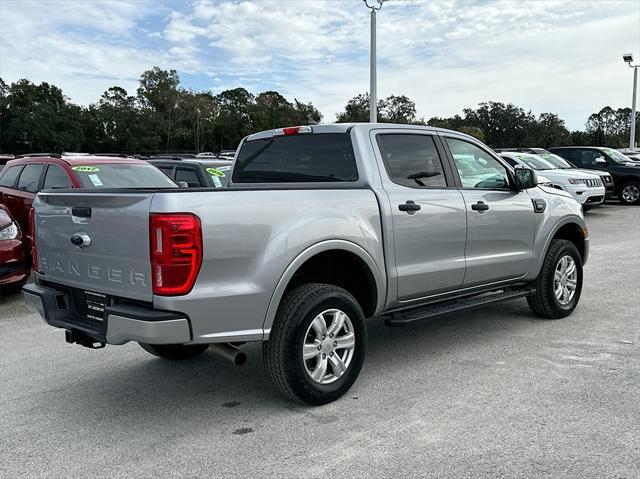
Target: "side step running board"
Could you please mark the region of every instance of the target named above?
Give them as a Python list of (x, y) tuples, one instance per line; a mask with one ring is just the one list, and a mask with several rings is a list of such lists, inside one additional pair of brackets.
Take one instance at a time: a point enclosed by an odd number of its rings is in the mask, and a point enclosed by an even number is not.
[(399, 311), (386, 315), (385, 324), (390, 327), (399, 327), (404, 326), (443, 315), (473, 309), (487, 305), (515, 299), (527, 296), (534, 292), (536, 288), (530, 287), (519, 287), (517, 288), (504, 288), (500, 290), (436, 303), (412, 309)]

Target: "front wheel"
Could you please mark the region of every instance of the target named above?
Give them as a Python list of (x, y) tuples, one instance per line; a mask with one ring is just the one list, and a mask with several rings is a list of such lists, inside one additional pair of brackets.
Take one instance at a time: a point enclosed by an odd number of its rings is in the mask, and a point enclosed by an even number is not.
[(621, 185), (619, 192), (619, 198), (621, 202), (625, 205), (631, 205), (636, 204), (640, 202), (640, 184), (636, 182), (631, 181), (625, 183)]
[(209, 346), (208, 344), (184, 345), (178, 344), (155, 345), (144, 343), (139, 343), (142, 349), (155, 356), (167, 359), (176, 360), (180, 360), (189, 359), (197, 356), (204, 352)]
[(581, 293), (583, 279), (582, 260), (579, 252), (574, 244), (567, 240), (553, 240), (547, 252), (539, 275), (535, 282), (536, 292), (527, 297), (529, 306), (538, 316), (549, 319), (557, 319), (565, 317), (572, 313), (578, 304)]
[(313, 283), (294, 288), (285, 296), (279, 308), (269, 339), (263, 346), (263, 360), (268, 378), (280, 393), (294, 400), (315, 405), (325, 404), (337, 399), (347, 392), (359, 375), (366, 353), (366, 329), (363, 311), (353, 296), (342, 288), (328, 284)]

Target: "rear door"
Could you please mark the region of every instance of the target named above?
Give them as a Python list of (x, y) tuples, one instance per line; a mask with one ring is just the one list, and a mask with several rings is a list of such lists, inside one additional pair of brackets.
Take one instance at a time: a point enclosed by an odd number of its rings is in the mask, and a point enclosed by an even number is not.
[(527, 191), (514, 191), (510, 189), (507, 168), (481, 145), (464, 139), (445, 136), (444, 138), (460, 184), (460, 192), (464, 198), (467, 222), (467, 236), (465, 257), (466, 263), (466, 272), (463, 285), (468, 287), (521, 277), (527, 273), (532, 265), (535, 216), (532, 201)]
[(393, 227), (395, 267), (397, 278), (397, 297), (399, 301), (410, 300), (459, 288), (463, 280), (465, 269), (464, 253), (466, 230), (465, 205), (461, 193), (456, 189), (451, 171), (447, 163), (442, 161), (443, 151), (438, 137), (430, 132), (384, 130), (379, 132), (373, 130), (371, 139), (378, 148), (386, 173), (382, 175), (383, 185), (391, 206)]
[(42, 279), (81, 289), (111, 295), (148, 301), (152, 301), (151, 271), (149, 249), (149, 212), (153, 192), (128, 192), (82, 193), (79, 189), (74, 192), (42, 192), (35, 201), (36, 243), (38, 255), (38, 269)]

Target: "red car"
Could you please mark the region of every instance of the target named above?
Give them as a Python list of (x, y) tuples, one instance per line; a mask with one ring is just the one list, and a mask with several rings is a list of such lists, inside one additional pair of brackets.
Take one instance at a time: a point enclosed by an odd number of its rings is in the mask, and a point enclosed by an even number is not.
[(29, 220), (29, 215), (34, 198), (39, 191), (48, 189), (81, 188), (177, 188), (176, 183), (155, 167), (144, 161), (131, 158), (86, 155), (64, 156), (52, 154), (36, 154), (29, 156), (23, 156), (9, 161), (0, 173), (0, 204), (4, 205), (15, 219), (24, 234), (23, 239), (26, 257), (30, 257), (31, 238)]
[(26, 262), (21, 230), (19, 226), (13, 219), (6, 208), (0, 204), (0, 288), (8, 286), (19, 286), (26, 281), (29, 274), (29, 267)]

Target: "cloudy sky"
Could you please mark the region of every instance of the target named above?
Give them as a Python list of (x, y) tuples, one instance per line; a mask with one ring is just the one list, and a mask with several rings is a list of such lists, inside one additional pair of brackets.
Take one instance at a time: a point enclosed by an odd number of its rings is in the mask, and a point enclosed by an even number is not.
[[(105, 0), (0, 0), (0, 76), (8, 83), (20, 78), (57, 84), (74, 103), (93, 103), (108, 86), (121, 85), (134, 94), (139, 73), (155, 65), (178, 70), (184, 87), (215, 92), (241, 85), (254, 93), (273, 88), (292, 100), (312, 101), (330, 122), (351, 96), (368, 90), (369, 16), (361, 0), (197, 0), (193, 1)], [(631, 52), (640, 59), (640, 0), (547, 1), (388, 0), (378, 16), (379, 95), (404, 94), (415, 100), (420, 117), (449, 116), (485, 100), (511, 102), (537, 113), (548, 111), (559, 113), (571, 129), (582, 128), (588, 115), (606, 105), (622, 108), (631, 104), (632, 71), (621, 60), (622, 53)]]

